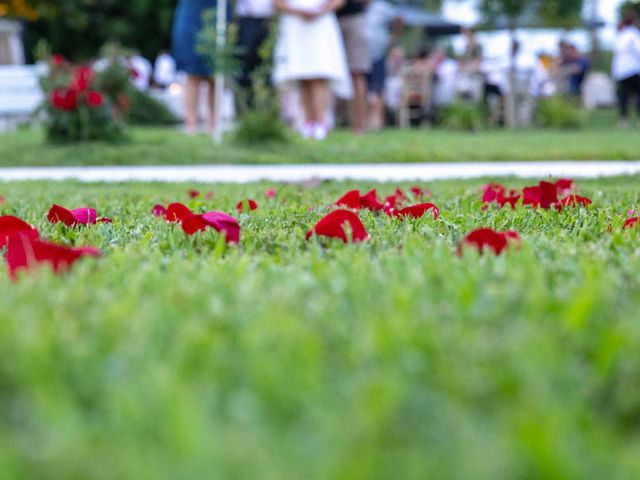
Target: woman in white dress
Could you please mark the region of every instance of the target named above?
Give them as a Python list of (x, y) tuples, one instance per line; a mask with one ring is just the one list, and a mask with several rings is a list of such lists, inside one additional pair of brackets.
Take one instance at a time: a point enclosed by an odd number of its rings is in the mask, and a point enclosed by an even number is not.
[(352, 86), (339, 25), (334, 12), (343, 5), (345, 0), (275, 0), (275, 7), (282, 13), (280, 21), (279, 34), (275, 49), (273, 81), (278, 86), (293, 82), (298, 84), (305, 122), (301, 132), (305, 138), (324, 139), (329, 131), (326, 118), (329, 102), (329, 87), (339, 97), (350, 98), (352, 94)]

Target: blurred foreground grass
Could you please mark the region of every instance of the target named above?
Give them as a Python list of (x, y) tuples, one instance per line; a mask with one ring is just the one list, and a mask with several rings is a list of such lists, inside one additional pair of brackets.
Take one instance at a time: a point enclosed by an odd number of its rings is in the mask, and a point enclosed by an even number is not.
[[(188, 185), (39, 183), (0, 184), (0, 193), (7, 199), (0, 213), (18, 215), (37, 225), (45, 237), (70, 244), (99, 246), (104, 258), (79, 262), (70, 273), (56, 278), (44, 270), (12, 284), (0, 267), (0, 475), (4, 478), (119, 478), (344, 479), (453, 478), (496, 479), (531, 478), (637, 478), (640, 473), (640, 239), (637, 231), (620, 231), (627, 210), (639, 206), (640, 177), (580, 182), (579, 191), (595, 201), (591, 209), (557, 211), (480, 209), (479, 182), (448, 182), (429, 184), (442, 218), (402, 222), (364, 212), (360, 214), (372, 238), (362, 246), (304, 240), (304, 234), (338, 196), (354, 185), (330, 183), (313, 188), (279, 185), (276, 199), (265, 199), (266, 185), (195, 185), (199, 190), (216, 192), (212, 200), (190, 200), (195, 210), (216, 209), (232, 212), (237, 201), (250, 196), (261, 204), (257, 211), (239, 216), (243, 231), (239, 247), (226, 247), (213, 232), (187, 238), (179, 228), (149, 215), (153, 204), (187, 200)], [(479, 225), (520, 231), (524, 244), (502, 256), (455, 255), (456, 241)], [(70, 207), (92, 206), (115, 222), (75, 230), (46, 224), (46, 211), (53, 202)], [(377, 185), (381, 193), (390, 193), (396, 185)]]

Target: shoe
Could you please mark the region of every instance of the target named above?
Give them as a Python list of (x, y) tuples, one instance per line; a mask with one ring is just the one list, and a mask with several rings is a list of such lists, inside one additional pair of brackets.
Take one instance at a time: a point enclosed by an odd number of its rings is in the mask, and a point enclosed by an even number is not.
[(313, 126), (313, 130), (312, 135), (314, 140), (319, 141), (325, 140), (328, 134), (328, 128), (323, 124), (316, 124)]
[(300, 128), (299, 133), (302, 138), (306, 140), (314, 137), (314, 125), (310, 123), (306, 123)]

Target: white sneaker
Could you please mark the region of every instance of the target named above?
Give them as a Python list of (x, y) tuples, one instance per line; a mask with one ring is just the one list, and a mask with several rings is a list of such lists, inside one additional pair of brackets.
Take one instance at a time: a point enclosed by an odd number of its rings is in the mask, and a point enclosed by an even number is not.
[(328, 134), (328, 128), (323, 124), (315, 124), (313, 127), (313, 132), (312, 134), (314, 139), (318, 141), (323, 141), (321, 140), (327, 139), (326, 138)]
[(299, 133), (303, 139), (309, 139), (314, 138), (314, 125), (310, 123), (306, 123), (300, 128)]

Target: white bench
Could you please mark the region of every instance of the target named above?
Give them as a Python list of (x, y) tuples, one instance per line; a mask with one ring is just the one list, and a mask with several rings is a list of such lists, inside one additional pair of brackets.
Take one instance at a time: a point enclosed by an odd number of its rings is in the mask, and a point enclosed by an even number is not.
[(0, 131), (13, 129), (17, 124), (30, 121), (35, 114), (43, 99), (43, 94), (39, 82), (40, 77), (46, 73), (46, 66), (6, 65), (0, 65)]

